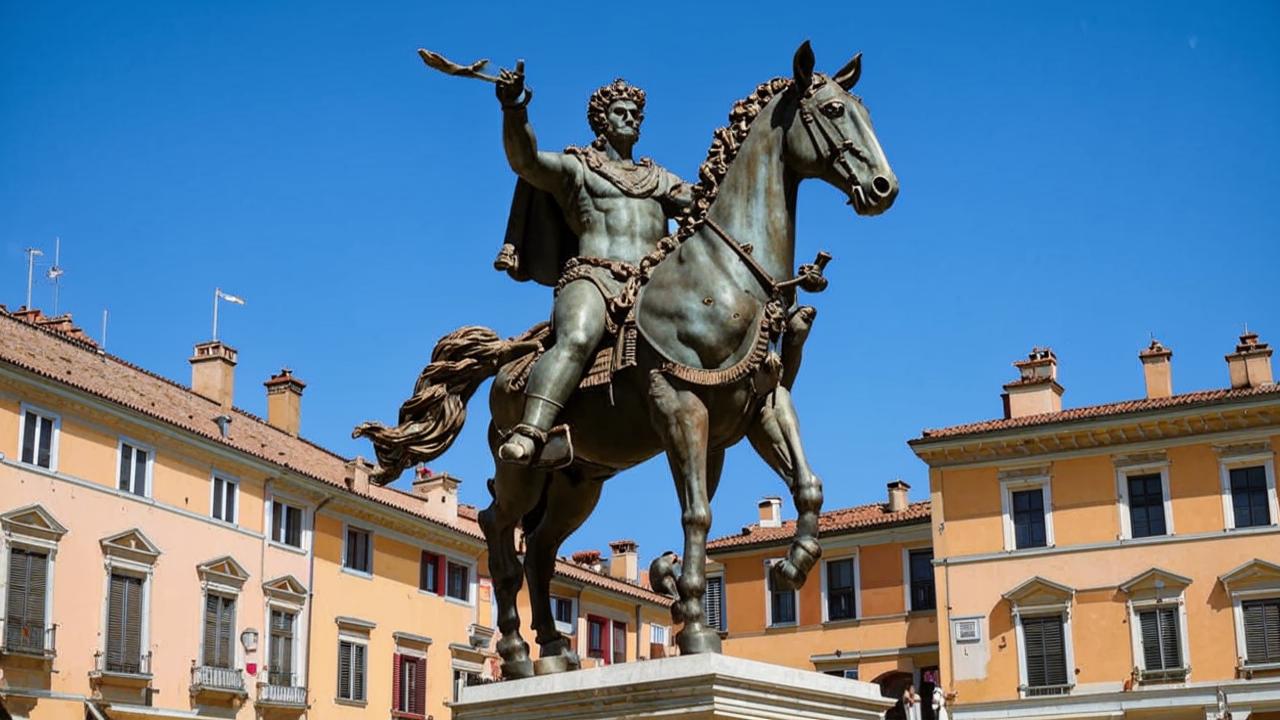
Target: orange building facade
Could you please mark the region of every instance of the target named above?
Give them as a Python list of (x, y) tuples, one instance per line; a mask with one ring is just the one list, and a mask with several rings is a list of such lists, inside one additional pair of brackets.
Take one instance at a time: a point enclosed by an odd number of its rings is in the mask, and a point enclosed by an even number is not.
[(909, 685), (930, 693), (938, 672), (939, 659), (929, 502), (908, 502), (908, 485), (899, 481), (889, 484), (889, 502), (824, 512), (819, 521), (822, 557), (801, 591), (777, 592), (769, 585), (767, 567), (784, 556), (795, 531), (795, 522), (781, 520), (781, 499), (767, 497), (759, 503), (760, 521), (731, 536), (715, 539), (708, 544), (710, 563), (708, 570), (710, 619), (723, 633), (726, 654), (877, 683), (885, 696), (899, 698)]
[[(286, 370), (266, 382), (268, 418), (264, 420), (232, 406), (237, 351), (221, 343), (202, 343), (192, 357), (192, 386), (178, 385), (102, 352), (65, 318), (48, 319), (35, 312), (0, 313), (0, 718), (328, 718), (380, 716), (411, 720), (445, 719), (461, 685), (495, 680), (497, 661), (490, 647), (495, 617), (484, 546), (474, 507), (458, 504), (456, 478), (420, 471), (407, 492), (369, 484), (370, 464), (334, 455), (298, 436), (303, 383)], [(553, 588), (564, 604), (565, 631), (580, 641), (586, 664), (632, 661), (666, 653), (671, 639), (669, 601), (641, 587), (634, 543), (619, 543), (613, 557), (583, 565), (561, 560)], [(521, 616), (528, 622), (527, 593), (521, 593)]]
[(929, 466), (941, 674), (954, 718), (1280, 718), (1280, 510), (1276, 499), (1275, 456), (1280, 447), (1280, 388), (1272, 382), (1269, 348), (1247, 333), (1227, 359), (1231, 388), (1178, 395), (1172, 392), (1171, 351), (1155, 342), (1140, 354), (1147, 392), (1139, 400), (1063, 410), (1055, 354), (1039, 348), (1018, 364), (1019, 377), (1005, 387), (1005, 418), (926, 432), (910, 446)]

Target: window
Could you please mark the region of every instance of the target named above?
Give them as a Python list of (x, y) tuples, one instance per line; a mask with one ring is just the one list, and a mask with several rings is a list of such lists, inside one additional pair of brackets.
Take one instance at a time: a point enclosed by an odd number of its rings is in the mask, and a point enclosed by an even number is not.
[(346, 533), (346, 543), (344, 555), (344, 568), (361, 573), (371, 573), (372, 560), (371, 545), (371, 535), (369, 531), (348, 525)]
[(1131, 537), (1136, 538), (1167, 535), (1162, 474), (1157, 473), (1126, 476)]
[(566, 634), (573, 634), (575, 630), (576, 621), (576, 614), (574, 608), (574, 600), (571, 598), (552, 596), (550, 600), (552, 613), (557, 625), (557, 629)]
[(105, 669), (112, 672), (135, 674), (142, 672), (143, 578), (113, 572), (109, 577), (109, 583)]
[(1144, 672), (1148, 674), (1181, 669), (1183, 665), (1179, 627), (1179, 615), (1177, 607), (1162, 607), (1137, 611), (1141, 636)]
[(425, 592), (438, 595), (442, 594), (443, 585), (442, 578), (443, 567), (442, 560), (438, 555), (423, 551), (421, 556), (419, 589)]
[(452, 598), (464, 601), (469, 601), (470, 578), (469, 568), (465, 565), (447, 562), (447, 583), (446, 594)]
[(394, 661), (395, 671), (393, 682), (394, 709), (396, 713), (418, 717), (425, 716), (426, 672), (426, 658), (414, 655), (396, 653)]
[(290, 687), (295, 686), (293, 669), (295, 614), (273, 608), (270, 612), (270, 630), (268, 652), (268, 685)]
[(465, 670), (455, 668), (453, 671), (453, 701), (457, 702), (461, 696), (462, 688), (478, 685), (483, 683), (482, 677), (477, 673)]
[(236, 523), (238, 481), (234, 479), (214, 474), (212, 482), (212, 517), (230, 523)]
[(339, 641), (338, 664), (338, 699), (354, 702), (365, 703), (366, 697), (367, 645), (343, 638)]
[(722, 632), (726, 631), (724, 607), (723, 576), (711, 576), (706, 578), (706, 586), (704, 598), (704, 611), (706, 624), (710, 627)]
[(1253, 527), (1271, 525), (1270, 500), (1266, 472), (1263, 465), (1233, 468), (1229, 470), (1231, 501), (1235, 528)]
[(1060, 615), (1037, 617), (1024, 617), (1020, 619), (1024, 645), (1024, 657), (1026, 668), (1027, 695), (1047, 694), (1049, 693), (1037, 693), (1036, 689), (1049, 689), (1067, 686), (1069, 682), (1066, 658), (1064, 635), (1064, 621)]
[(21, 461), (26, 464), (52, 470), (56, 469), (57, 432), (60, 424), (58, 416), (24, 406), (21, 434)]
[(593, 616), (588, 616), (588, 657), (602, 659), (606, 658), (605, 647), (607, 641), (606, 634), (609, 621), (606, 619)]
[(855, 558), (846, 558), (826, 562), (826, 595), (827, 619), (832, 621), (856, 618)]
[(1045, 522), (1044, 501), (1044, 492), (1039, 488), (1011, 492), (1015, 538), (1014, 548), (1019, 549), (1046, 546), (1047, 542)]
[(152, 451), (137, 446), (125, 441), (121, 441), (119, 453), (119, 465), (118, 488), (123, 491), (132, 493), (141, 497), (149, 497), (150, 477)]
[(1004, 537), (1004, 549), (1008, 551), (1052, 546), (1054, 542), (1050, 465), (999, 471)]
[(627, 624), (615, 621), (612, 624), (611, 656), (613, 663), (626, 663), (627, 634)]
[(910, 585), (910, 611), (932, 610), (936, 608), (935, 587), (933, 565), (933, 551), (930, 549), (910, 550), (908, 556), (909, 579)]
[(271, 539), (275, 542), (298, 548), (302, 547), (303, 512), (301, 508), (290, 505), (275, 499), (272, 503), (272, 522)]
[(236, 602), (234, 598), (210, 593), (206, 595), (204, 619), (203, 652), (203, 666), (232, 669), (235, 659), (234, 642), (236, 641), (235, 624), (235, 614)]
[(1246, 665), (1252, 665), (1280, 663), (1280, 598), (1259, 599), (1241, 602), (1243, 618), (1246, 654), (1245, 659)]
[(844, 669), (824, 670), (823, 674), (840, 678), (854, 680), (858, 680), (858, 673), (857, 668), (848, 668)]
[(795, 590), (774, 590), (770, 569), (774, 561), (766, 561), (765, 565), (766, 571), (766, 583), (768, 595), (768, 610), (767, 625), (772, 626), (791, 625), (796, 623), (797, 614)]
[(54, 648), (46, 646), (46, 621), (48, 617), (47, 599), (49, 556), (45, 553), (11, 546), (9, 554), (8, 579), (4, 619), (4, 637), (0, 639), (0, 646), (9, 651), (41, 654)]

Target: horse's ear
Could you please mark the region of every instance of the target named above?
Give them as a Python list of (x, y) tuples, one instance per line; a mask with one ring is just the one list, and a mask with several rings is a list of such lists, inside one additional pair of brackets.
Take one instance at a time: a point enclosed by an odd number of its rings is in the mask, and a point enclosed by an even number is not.
[(802, 91), (807, 90), (812, 81), (815, 62), (815, 56), (809, 41), (805, 40), (796, 51), (793, 60), (793, 74), (796, 87)]
[(862, 53), (859, 52), (833, 77), (834, 81), (847, 91), (851, 90), (859, 80), (861, 72), (861, 63)]

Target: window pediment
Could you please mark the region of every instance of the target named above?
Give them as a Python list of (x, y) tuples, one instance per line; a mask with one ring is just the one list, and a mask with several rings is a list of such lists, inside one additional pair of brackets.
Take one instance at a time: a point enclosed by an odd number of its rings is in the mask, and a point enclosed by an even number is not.
[(99, 540), (100, 545), (105, 555), (148, 565), (153, 565), (161, 553), (158, 547), (139, 529), (134, 528)]
[(51, 543), (57, 543), (68, 530), (63, 526), (45, 509), (40, 505), (34, 504), (12, 510), (0, 515), (0, 525), (7, 536), (15, 536), (40, 540)]
[(1119, 585), (1119, 588), (1134, 599), (1145, 599), (1161, 597), (1171, 598), (1179, 594), (1193, 581), (1189, 578), (1184, 577), (1158, 567), (1154, 567)]
[(304, 603), (306, 599), (307, 589), (298, 579), (291, 575), (285, 575), (263, 583), (263, 591), (270, 598), (279, 600), (294, 604), (300, 605)]
[(1069, 605), (1074, 594), (1074, 589), (1037, 576), (1026, 581), (1002, 596), (1017, 609), (1035, 608), (1042, 607), (1064, 607)]
[(1280, 589), (1280, 565), (1259, 559), (1254, 559), (1221, 576), (1220, 579), (1230, 592), (1235, 592), (1259, 589)]
[(240, 590), (249, 577), (249, 573), (231, 556), (224, 556), (204, 562), (196, 567), (202, 582), (207, 586), (212, 585), (219, 586), (225, 589)]

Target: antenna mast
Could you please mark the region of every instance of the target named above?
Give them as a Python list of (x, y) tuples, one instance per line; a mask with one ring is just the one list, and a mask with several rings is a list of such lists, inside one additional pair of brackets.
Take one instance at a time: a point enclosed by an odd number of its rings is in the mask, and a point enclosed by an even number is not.
[(54, 286), (53, 311), (54, 316), (58, 316), (60, 283), (60, 279), (64, 272), (59, 263), (60, 257), (60, 237), (55, 237), (55, 257), (54, 262), (47, 272), (47, 276)]
[(35, 258), (43, 255), (43, 252), (38, 249), (30, 246), (23, 251), (28, 255), (28, 273), (26, 295), (26, 309), (30, 310), (32, 306), (32, 293), (34, 272)]

